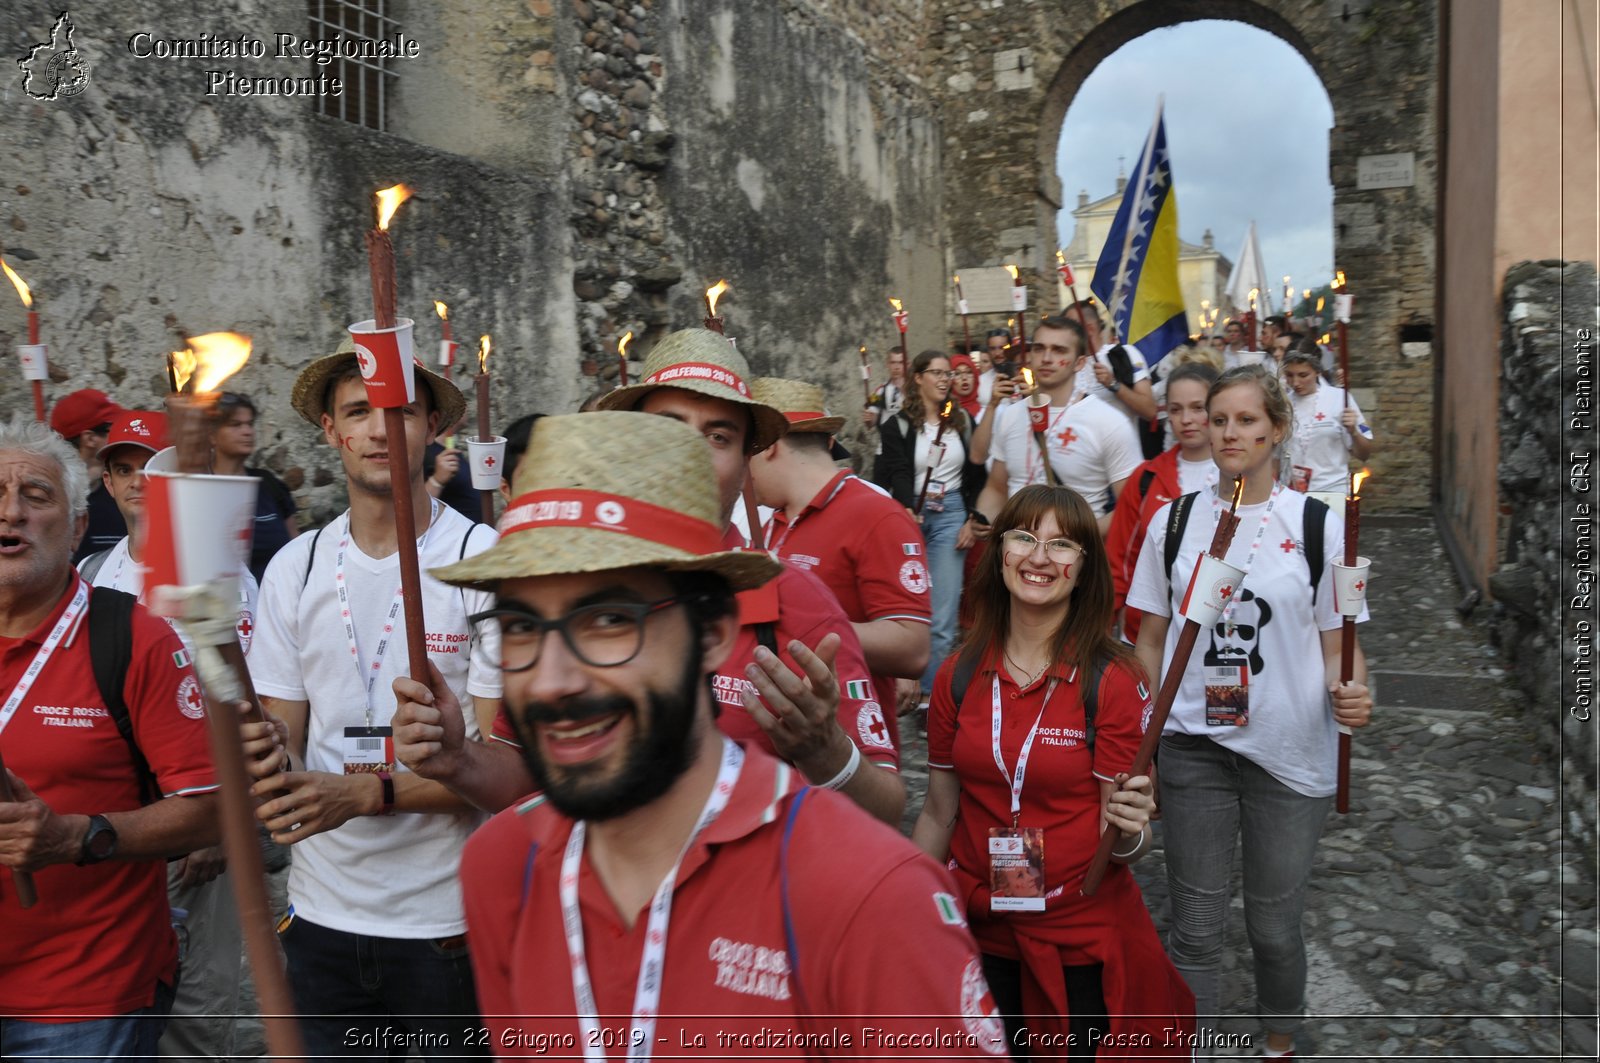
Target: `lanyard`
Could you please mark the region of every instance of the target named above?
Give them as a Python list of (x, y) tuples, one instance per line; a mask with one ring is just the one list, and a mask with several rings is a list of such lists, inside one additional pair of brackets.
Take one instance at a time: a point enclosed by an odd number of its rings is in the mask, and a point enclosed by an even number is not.
[[(375, 684), (395, 628), (395, 622), (403, 603), (403, 586), (397, 585), (392, 603), (383, 624), (382, 631), (369, 669), (361, 664), (351, 600), (345, 576), (345, 557), (351, 538), (349, 511), (344, 515), (341, 537), (336, 557), (335, 581), (339, 606), (350, 653), (358, 674), (364, 683), (366, 727), (373, 727), (374, 697)], [(417, 545), (419, 555), (424, 549), (438, 514), (439, 502), (435, 498), (431, 502), (430, 521)]]
[[(676, 880), (684, 856), (702, 832), (725, 810), (744, 763), (744, 749), (724, 736), (723, 756), (716, 783), (692, 832), (674, 864), (658, 888), (650, 906), (644, 948), (634, 1001), (628, 1051), (629, 1060), (651, 1060), (661, 991), (667, 935)], [(563, 922), (571, 966), (574, 994), (586, 1061), (604, 1061), (606, 1057), (598, 1024), (598, 1011), (586, 960), (581, 913), (577, 896), (579, 871), (586, 832), (584, 820), (574, 825), (561, 864), (559, 890)]]
[(1011, 791), (1011, 808), (1013, 829), (1018, 825), (1020, 817), (1020, 799), (1024, 783), (1024, 779), (1031, 750), (1045, 712), (1058, 683), (1053, 677), (1047, 686), (1040, 710), (1024, 742), (1018, 758), (1017, 768), (1014, 778), (1004, 764), (1000, 741), (1001, 733), (1001, 684), (997, 668), (992, 685), (992, 720), (991, 735), (994, 760), (1002, 776), (1007, 782)]
[[(1242, 566), (1247, 576), (1252, 566), (1269, 524), (1276, 501), (1284, 488), (1281, 481), (1275, 483), (1270, 494), (1260, 523), (1251, 544), (1248, 555)], [(1233, 630), (1231, 619), (1239, 600), (1237, 593), (1229, 602), (1224, 610), (1220, 619), (1230, 637)], [(1213, 529), (1220, 522), (1222, 505), (1220, 494), (1213, 493)]]
[[(825, 508), (843, 488), (848, 481), (853, 478), (852, 474), (843, 475), (834, 487), (820, 503), (808, 504), (796, 517), (793, 522), (786, 522), (782, 535), (775, 544), (769, 542), (767, 548), (774, 558), (781, 558), (781, 549), (794, 528), (810, 513)], [(777, 520), (773, 519), (766, 528), (766, 539), (770, 539)]]
[(77, 586), (72, 600), (41, 646), (13, 690), (0, 709), (0, 731), (4, 730), (28, 693), (35, 680), (47, 664), (56, 649), (76, 623), (86, 607), (89, 596), (89, 584), (80, 578), (76, 578)]

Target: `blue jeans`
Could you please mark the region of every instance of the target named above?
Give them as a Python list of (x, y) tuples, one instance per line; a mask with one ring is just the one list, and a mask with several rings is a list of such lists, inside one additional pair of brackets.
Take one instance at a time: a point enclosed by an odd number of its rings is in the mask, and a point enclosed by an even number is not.
[(1305, 895), (1319, 838), (1332, 798), (1309, 798), (1283, 785), (1257, 764), (1200, 735), (1167, 734), (1162, 737), (1159, 760), (1163, 837), (1173, 918), (1167, 951), (1195, 994), (1199, 1026), (1214, 1027), (1220, 1004), (1219, 980), (1235, 842), (1242, 836), (1244, 906), (1247, 932), (1253, 955), (1258, 1006), (1264, 1027), (1271, 1033), (1293, 1034), (1303, 1019), (1307, 965), (1301, 927)]
[(466, 937), (445, 940), (384, 938), (353, 934), (313, 924), (297, 916), (279, 935), (287, 957), (287, 971), (309, 1059), (403, 1058), (413, 1046), (426, 1057), (488, 1056), (487, 1046), (473, 1032), (480, 1024)]
[(930, 658), (921, 681), (924, 698), (931, 692), (934, 676), (939, 666), (954, 647), (957, 639), (964, 553), (956, 548), (957, 535), (968, 517), (959, 493), (949, 493), (944, 500), (945, 509), (935, 512), (925, 507), (922, 516), (922, 530), (929, 572), (932, 622)]
[(70, 1058), (84, 1060), (153, 1061), (157, 1059), (157, 1046), (164, 1029), (173, 996), (172, 988), (158, 981), (155, 1001), (151, 1006), (114, 1017), (71, 1022), (51, 1023), (0, 1017), (0, 1060), (25, 1061)]

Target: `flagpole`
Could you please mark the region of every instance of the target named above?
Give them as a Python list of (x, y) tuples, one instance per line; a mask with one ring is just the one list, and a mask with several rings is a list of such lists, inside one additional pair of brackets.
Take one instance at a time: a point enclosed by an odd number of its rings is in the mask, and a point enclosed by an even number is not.
[(1120, 331), (1116, 318), (1126, 289), (1124, 281), (1131, 252), (1134, 233), (1138, 219), (1138, 204), (1149, 172), (1155, 139), (1161, 121), (1164, 104), (1164, 94), (1158, 94), (1155, 118), (1150, 129), (1133, 186), (1134, 192), (1134, 204), (1125, 223), (1124, 243), (1118, 265), (1113, 292), (1113, 299), (1110, 307), (1111, 327)]

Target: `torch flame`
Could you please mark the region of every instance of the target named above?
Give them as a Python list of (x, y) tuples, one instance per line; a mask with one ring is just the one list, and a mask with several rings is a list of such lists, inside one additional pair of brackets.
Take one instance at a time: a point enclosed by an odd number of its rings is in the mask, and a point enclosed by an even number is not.
[(486, 364), (492, 348), (491, 338), (487, 333), (480, 337), (478, 353), (479, 373), (486, 373)]
[(940, 415), (942, 419), (947, 419), (951, 416), (953, 409), (953, 400), (947, 400), (942, 409)]
[(1311, 289), (1305, 288), (1302, 292), (1303, 299), (1309, 300), (1311, 293)]
[(1057, 260), (1059, 264), (1065, 264), (1065, 260), (1063, 250), (1059, 249), (1055, 252)]
[(1021, 370), (1024, 379), (1025, 387), (1031, 391), (1034, 387), (1034, 379), (1030, 368), (1025, 366)]
[(953, 280), (954, 284), (958, 287), (960, 286), (960, 279), (959, 274), (953, 275)]
[(1249, 291), (1249, 300), (1252, 307), (1253, 307), (1259, 293), (1259, 288), (1253, 288)]
[(23, 280), (4, 260), (0, 258), (0, 267), (17, 290), (25, 306), (30, 309), (32, 308), (32, 301), (30, 288)]
[(1003, 267), (1009, 271), (1015, 283), (1019, 277), (1019, 270), (1016, 265), (1008, 264)]
[(626, 360), (627, 356), (627, 349), (633, 338), (633, 332), (630, 330), (623, 335), (618, 344), (618, 354), (622, 359)]
[(725, 279), (720, 279), (717, 283), (706, 290), (705, 295), (710, 313), (709, 316), (715, 317), (717, 303), (730, 287)]
[(1354, 475), (1352, 482), (1352, 493), (1354, 497), (1359, 498), (1363, 484), (1371, 476), (1371, 472), (1369, 468), (1364, 467)]
[(894, 311), (899, 312), (902, 310), (902, 302), (898, 298), (891, 297), (887, 298)]
[(437, 315), (442, 319), (448, 320), (448, 306), (443, 302), (435, 300), (434, 305)]
[(1338, 290), (1342, 291), (1346, 285), (1346, 276), (1343, 270), (1337, 270), (1335, 275), (1334, 286)]
[(1244, 481), (1242, 476), (1236, 479), (1232, 491), (1230, 513), (1236, 511), (1241, 502), (1244, 489)]
[(1323, 309), (1325, 301), (1324, 297), (1319, 296), (1316, 302), (1316, 310), (1319, 314)]
[(212, 392), (244, 366), (251, 352), (252, 344), (250, 337), (230, 332), (218, 332), (188, 338), (186, 350), (172, 353), (172, 361), (176, 382), (180, 390), (193, 380), (192, 391), (198, 393)]
[(387, 231), (389, 223), (398, 207), (413, 195), (412, 189), (403, 184), (396, 185), (379, 191), (375, 194), (378, 212), (378, 229)]
[(1285, 275), (1283, 279), (1286, 286), (1289, 286), (1291, 281), (1291, 275)]

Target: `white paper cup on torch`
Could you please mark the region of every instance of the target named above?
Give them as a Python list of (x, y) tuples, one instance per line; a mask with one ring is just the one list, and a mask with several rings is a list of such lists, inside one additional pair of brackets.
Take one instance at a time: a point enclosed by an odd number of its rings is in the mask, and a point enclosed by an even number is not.
[(1353, 306), (1353, 294), (1335, 294), (1334, 299), (1334, 320), (1347, 324), (1351, 321)]
[(496, 436), (487, 440), (467, 439), (472, 485), (475, 490), (485, 491), (499, 489), (503, 474), (506, 438)]
[(957, 300), (958, 315), (965, 316), (970, 313), (969, 301), (963, 298)]
[(439, 344), (438, 357), (438, 364), (444, 368), (450, 368), (455, 364), (458, 342), (451, 340), (441, 340)]
[(1358, 617), (1364, 608), (1371, 564), (1370, 558), (1357, 557), (1355, 565), (1348, 566), (1338, 562), (1333, 562), (1334, 590), (1334, 604), (1337, 614), (1348, 617)]
[(1026, 286), (1020, 285), (1014, 285), (1011, 289), (1011, 304), (1014, 311), (1024, 311), (1027, 309), (1028, 297), (1028, 290)]
[(1050, 397), (1042, 391), (1037, 390), (1028, 396), (1028, 413), (1030, 430), (1036, 433), (1045, 432), (1049, 427), (1049, 409)]
[(254, 528), (259, 480), (252, 476), (191, 475), (158, 471), (148, 476), (143, 497), (148, 521), (143, 563), (146, 597), (153, 611), (171, 618), (185, 617), (185, 595), (174, 593), (220, 580), (234, 581), (246, 566)]
[(415, 384), (413, 344), (413, 320), (399, 317), (394, 328), (378, 329), (374, 320), (365, 320), (348, 326), (355, 348), (358, 365), (371, 403), (374, 407), (384, 409), (402, 407), (415, 401)]
[(1180, 614), (1187, 620), (1196, 622), (1205, 628), (1215, 624), (1238, 588), (1245, 574), (1244, 570), (1203, 553), (1198, 560), (1179, 608)]
[(17, 348), (23, 379), (29, 381), (43, 381), (48, 379), (47, 344), (21, 344)]

